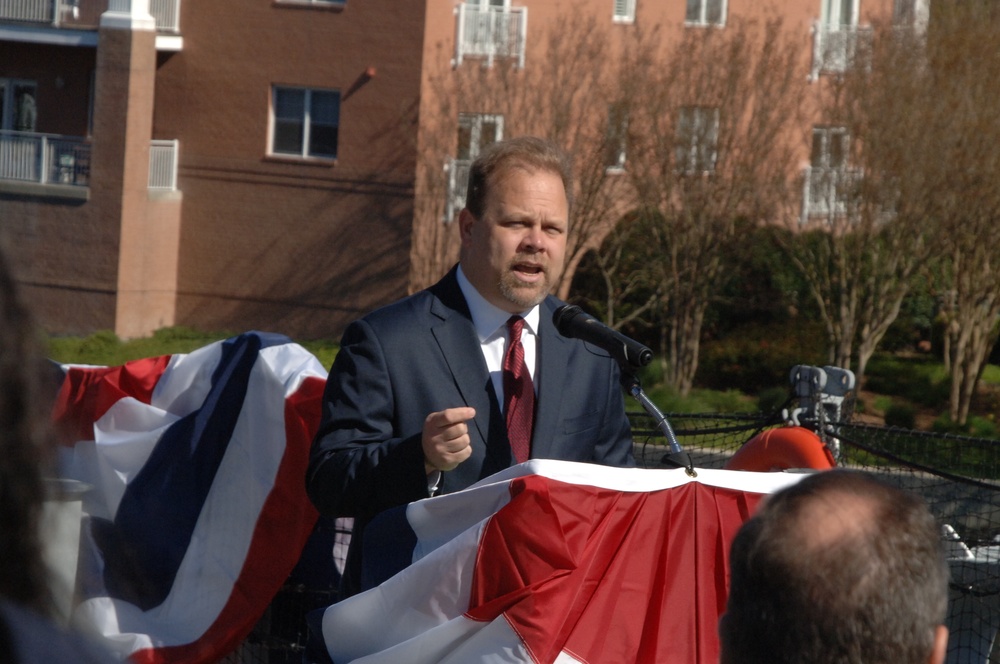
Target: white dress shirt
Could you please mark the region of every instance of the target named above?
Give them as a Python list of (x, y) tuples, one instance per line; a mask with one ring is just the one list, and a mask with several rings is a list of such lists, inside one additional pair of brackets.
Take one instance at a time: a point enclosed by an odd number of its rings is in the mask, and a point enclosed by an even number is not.
[[(474, 326), (478, 336), (485, 361), (502, 411), (504, 402), (502, 372), (503, 359), (508, 337), (508, 330), (506, 324), (512, 314), (497, 307), (486, 300), (467, 279), (459, 265), (457, 272), (457, 280), (468, 305)], [(537, 396), (537, 388), (535, 380), (537, 337), (540, 314), (539, 304), (520, 314), (526, 321), (522, 331), (521, 342), (524, 349), (525, 359)]]

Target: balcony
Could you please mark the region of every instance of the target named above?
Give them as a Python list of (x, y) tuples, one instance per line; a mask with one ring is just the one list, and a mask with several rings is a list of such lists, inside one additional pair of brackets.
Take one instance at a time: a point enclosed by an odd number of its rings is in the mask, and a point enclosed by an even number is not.
[(90, 145), (82, 138), (28, 132), (0, 131), (0, 180), (16, 181), (40, 184), (56, 184), (86, 187), (89, 183), (90, 167)]
[[(0, 181), (27, 183), (39, 185), (61, 185), (77, 187), (88, 187), (90, 183), (90, 168), (91, 144), (82, 138), (30, 132), (0, 131)], [(153, 140), (150, 147), (150, 168), (148, 186), (150, 190), (175, 191), (177, 187), (178, 140)]]
[(866, 49), (870, 47), (873, 33), (871, 27), (862, 27), (854, 25), (828, 25), (817, 21), (813, 28), (814, 37), (813, 60), (810, 77), (814, 80), (822, 73), (837, 73), (844, 72), (852, 64), (860, 49)]
[(453, 66), (460, 66), (466, 57), (483, 58), (486, 66), (492, 66), (495, 58), (505, 58), (516, 59), (518, 67), (524, 68), (527, 21), (527, 7), (486, 7), (463, 3), (456, 6), (457, 23), (456, 50)]
[(450, 158), (445, 167), (447, 172), (448, 182), (445, 212), (443, 221), (450, 224), (465, 206), (469, 173), (473, 160)]
[[(118, 9), (118, 5), (130, 6), (128, 0), (97, 0), (0, 0), (0, 23), (12, 23), (27, 26), (84, 30), (97, 28), (101, 15), (110, 8)], [(155, 21), (158, 33), (179, 34), (180, 0), (149, 0), (149, 11)]]
[(803, 208), (801, 223), (805, 224), (814, 218), (819, 217), (831, 220), (849, 215), (862, 176), (861, 169), (843, 168), (807, 168), (804, 175)]

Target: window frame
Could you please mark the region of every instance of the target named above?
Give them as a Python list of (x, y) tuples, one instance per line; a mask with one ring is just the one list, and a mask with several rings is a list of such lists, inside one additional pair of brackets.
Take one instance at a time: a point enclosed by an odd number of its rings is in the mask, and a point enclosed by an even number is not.
[[(821, 25), (829, 32), (837, 32), (845, 29), (849, 30), (858, 27), (859, 13), (859, 0), (821, 0)], [(849, 13), (846, 22), (840, 19), (844, 18), (845, 11)]]
[[(0, 77), (0, 130), (33, 133), (37, 131), (38, 85), (36, 80)], [(31, 88), (34, 105), (31, 127), (27, 129), (16, 127), (19, 117), (19, 112), (17, 107), (18, 99), (16, 95), (16, 90), (24, 88)]]
[[(503, 140), (504, 124), (504, 114), (489, 113), (460, 112), (458, 118), (459, 148), (456, 152), (456, 159), (472, 161), (476, 158), (481, 150), (493, 143), (482, 144), (483, 126), (491, 123), (494, 128), (495, 142)], [(469, 145), (468, 156), (460, 156), (462, 127), (468, 127), (469, 133)]]
[[(675, 169), (678, 173), (685, 175), (709, 175), (715, 172), (718, 161), (718, 145), (720, 125), (720, 109), (716, 107), (691, 105), (679, 107), (675, 131), (675, 145), (674, 149)], [(709, 118), (710, 126), (705, 128), (706, 118)]]
[[(482, 143), (483, 125), (490, 123), (494, 126), (494, 142), (503, 140), (504, 132), (504, 114), (496, 113), (460, 112), (457, 125), (457, 141), (455, 156), (448, 158), (446, 163), (447, 179), (447, 187), (444, 210), (442, 221), (447, 224), (452, 222), (458, 213), (465, 205), (468, 175), (472, 163), (482, 149), (488, 146)], [(462, 137), (463, 127), (468, 130), (468, 154), (462, 155)]]
[[(834, 170), (848, 168), (851, 137), (846, 127), (838, 125), (814, 125), (812, 133), (812, 142), (810, 150), (810, 168)], [(833, 158), (838, 156), (832, 148), (834, 138), (841, 144), (840, 147), (838, 163), (833, 163)], [(817, 141), (820, 145), (817, 150)]]
[[(726, 25), (728, 13), (728, 0), (686, 0), (685, 15), (684, 25), (687, 27), (723, 27)], [(709, 20), (709, 6), (713, 3), (718, 3), (719, 7), (718, 13), (719, 17), (717, 21)], [(697, 17), (692, 17), (692, 8), (697, 6)]]
[(807, 171), (803, 201), (802, 224), (813, 218), (826, 218), (831, 219), (848, 215), (852, 196), (861, 175), (859, 170), (851, 166), (851, 136), (846, 127), (838, 125), (814, 125), (812, 132), (812, 141), (810, 147), (810, 165)]
[[(271, 88), (269, 117), (268, 156), (283, 159), (330, 162), (338, 160), (340, 151), (339, 138), (341, 121), (340, 116), (343, 98), (339, 89), (329, 88), (315, 88), (303, 86), (272, 84)], [(302, 115), (299, 125), (301, 133), (299, 137), (300, 148), (297, 153), (287, 150), (279, 150), (277, 144), (279, 137), (281, 119), (278, 115), (278, 92), (302, 92)], [(314, 121), (311, 116), (314, 111), (313, 97), (315, 93), (334, 94), (336, 99), (335, 123)], [(333, 126), (334, 154), (313, 151), (313, 132), (317, 127)]]
[(604, 157), (604, 165), (606, 173), (623, 173), (626, 167), (627, 159), (628, 137), (629, 116), (627, 107), (620, 103), (609, 103), (608, 107), (606, 133), (606, 151)]

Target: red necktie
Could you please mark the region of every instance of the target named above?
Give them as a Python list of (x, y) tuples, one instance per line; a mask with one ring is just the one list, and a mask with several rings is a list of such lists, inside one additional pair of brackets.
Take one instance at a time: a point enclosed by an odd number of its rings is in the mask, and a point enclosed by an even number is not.
[(502, 367), (504, 402), (504, 409), (510, 446), (518, 463), (524, 462), (529, 458), (534, 414), (534, 392), (530, 374), (524, 359), (524, 349), (521, 343), (521, 336), (524, 320), (521, 316), (513, 316), (508, 320), (509, 340)]

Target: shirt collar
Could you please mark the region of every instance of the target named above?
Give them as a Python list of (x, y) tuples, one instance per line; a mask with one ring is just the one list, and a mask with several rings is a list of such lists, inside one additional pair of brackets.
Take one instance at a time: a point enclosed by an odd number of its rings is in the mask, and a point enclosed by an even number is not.
[[(481, 343), (494, 336), (498, 329), (505, 325), (512, 314), (499, 308), (487, 301), (465, 276), (460, 264), (457, 270), (457, 281), (468, 305), (473, 323)], [(525, 326), (533, 334), (537, 336), (540, 316), (540, 306), (536, 305), (530, 309), (519, 314), (525, 319)]]

